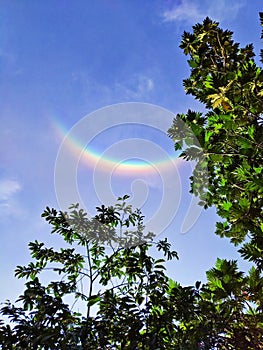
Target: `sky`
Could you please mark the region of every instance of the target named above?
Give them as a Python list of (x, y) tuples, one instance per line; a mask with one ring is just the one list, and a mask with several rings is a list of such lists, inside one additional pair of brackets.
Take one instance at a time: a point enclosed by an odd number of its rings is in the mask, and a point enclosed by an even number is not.
[[(16, 281), (13, 272), (16, 266), (26, 264), (30, 261), (27, 245), (32, 240), (44, 241), (50, 246), (58, 246), (62, 243), (56, 235), (50, 235), (50, 228), (40, 216), (46, 206), (63, 209), (69, 204), (79, 200), (87, 211), (93, 216), (95, 206), (101, 203), (111, 204), (118, 195), (131, 194), (131, 203), (142, 208), (148, 225), (161, 238), (167, 237), (179, 254), (180, 261), (168, 264), (168, 273), (182, 284), (194, 284), (196, 280), (205, 281), (205, 271), (212, 267), (217, 257), (237, 260), (238, 254), (226, 239), (220, 239), (214, 235), (216, 216), (214, 208), (204, 211), (192, 204), (193, 199), (188, 193), (192, 165), (178, 160), (173, 148), (173, 142), (165, 135), (175, 114), (185, 112), (189, 109), (204, 111), (204, 107), (183, 91), (182, 80), (189, 75), (188, 61), (179, 48), (182, 33), (207, 16), (220, 22), (221, 27), (234, 31), (234, 38), (241, 46), (254, 42), (256, 55), (261, 50), (259, 15), (263, 4), (258, 0), (180, 0), (132, 0), (27, 1), (0, 0), (0, 189), (0, 218), (1, 232), (0, 259), (0, 301), (7, 299), (14, 300), (23, 289), (23, 281)], [(240, 268), (248, 268), (246, 264), (240, 260)]]

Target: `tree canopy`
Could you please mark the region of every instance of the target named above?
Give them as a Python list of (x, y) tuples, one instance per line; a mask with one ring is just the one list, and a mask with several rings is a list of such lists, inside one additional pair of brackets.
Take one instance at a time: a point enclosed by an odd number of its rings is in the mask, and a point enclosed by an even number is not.
[[(214, 267), (207, 271), (207, 283), (196, 281), (193, 286), (182, 286), (167, 275), (164, 264), (168, 260), (179, 259), (177, 254), (166, 239), (155, 241), (152, 232), (145, 232), (142, 213), (128, 204), (128, 196), (121, 197), (113, 207), (98, 206), (96, 216), (90, 219), (78, 205), (73, 205), (67, 213), (46, 207), (42, 215), (52, 227), (52, 233), (62, 235), (65, 245), (58, 250), (37, 241), (28, 243), (33, 261), (26, 266), (18, 266), (15, 272), (16, 277), (26, 279), (25, 289), (15, 305), (8, 302), (1, 308), (1, 314), (9, 319), (11, 323), (2, 321), (0, 329), (0, 349), (143, 349), (147, 350), (168, 349), (263, 349), (263, 208), (263, 186), (262, 175), (263, 143), (262, 121), (263, 101), (263, 71), (256, 63), (252, 44), (242, 48), (232, 40), (232, 31), (221, 29), (218, 23), (206, 18), (203, 22), (194, 26), (192, 33), (184, 33), (180, 47), (189, 58), (190, 76), (184, 80), (185, 90), (205, 105), (207, 113), (200, 113), (189, 110), (184, 114), (177, 115), (168, 133), (174, 140), (176, 150), (182, 149), (181, 157), (196, 161), (196, 167), (191, 178), (191, 191), (200, 198), (200, 205), (206, 207), (215, 206), (221, 220), (217, 224), (216, 233), (221, 237), (228, 237), (233, 244), (239, 245), (240, 256), (253, 264), (248, 273), (239, 270), (237, 262), (218, 258)], [(49, 270), (51, 282), (45, 284), (42, 280), (42, 274)], [(150, 253), (150, 249), (155, 249), (159, 256), (154, 259)], [(76, 302), (81, 303), (80, 311), (74, 307)], [(263, 14), (259, 15), (263, 26)], [(190, 129), (182, 128), (185, 123)], [(199, 144), (195, 144), (194, 134)]]
[[(261, 238), (263, 230), (263, 185), (262, 170), (263, 148), (263, 98), (263, 73), (261, 68), (256, 65), (254, 58), (253, 45), (248, 45), (244, 48), (239, 48), (239, 44), (232, 41), (232, 32), (219, 28), (217, 23), (206, 18), (202, 24), (198, 24), (193, 27), (193, 33), (184, 33), (180, 47), (190, 58), (188, 62), (191, 68), (190, 77), (183, 82), (186, 92), (205, 104), (208, 110), (206, 114), (197, 113), (189, 110), (185, 115), (178, 115), (169, 131), (169, 135), (176, 140), (176, 148), (180, 149), (185, 142), (187, 147), (182, 156), (188, 159), (197, 159), (197, 166), (192, 178), (192, 191), (201, 197), (201, 204), (205, 207), (214, 205), (223, 221), (218, 222), (216, 233), (223, 237), (229, 237), (234, 244), (241, 244), (246, 238), (250, 239), (240, 250), (242, 256), (247, 259), (256, 263), (258, 268), (262, 268), (262, 254), (263, 242)], [(194, 144), (187, 134), (178, 136), (178, 129), (182, 120), (192, 129), (202, 148)], [(207, 188), (203, 188), (204, 176), (208, 176), (207, 183)], [(207, 167), (208, 171), (204, 172)]]

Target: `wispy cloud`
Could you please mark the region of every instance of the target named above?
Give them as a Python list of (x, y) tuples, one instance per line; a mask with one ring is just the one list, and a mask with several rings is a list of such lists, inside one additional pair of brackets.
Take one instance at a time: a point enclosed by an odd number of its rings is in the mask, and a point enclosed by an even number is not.
[(175, 4), (171, 9), (167, 10), (163, 13), (163, 17), (165, 21), (184, 21), (189, 22), (197, 21), (203, 18), (204, 16), (199, 7), (194, 1), (190, 0), (184, 0), (179, 4)]
[(234, 1), (229, 2), (228, 0), (213, 1), (207, 0), (200, 1), (198, 0), (183, 0), (179, 3), (176, 3), (173, 7), (164, 11), (163, 16), (164, 21), (168, 22), (175, 21), (188, 22), (186, 23), (194, 24), (208, 16), (212, 19), (222, 22), (227, 18), (233, 20), (237, 16), (240, 9), (244, 6), (244, 0), (234, 2)]
[(115, 100), (122, 101), (142, 99), (147, 99), (154, 90), (155, 88), (155, 84), (153, 74), (149, 74), (144, 72), (140, 72), (132, 74), (127, 74), (127, 76), (122, 79), (118, 78), (114, 81), (102, 83), (91, 77), (87, 73), (79, 71), (78, 73), (77, 71), (72, 74), (72, 84), (77, 84), (81, 92), (86, 98), (88, 100), (94, 100), (94, 97), (99, 96), (100, 98), (100, 103), (110, 104)]
[(0, 204), (1, 216), (12, 215), (14, 215), (20, 212), (16, 201), (15, 196), (21, 189), (21, 185), (18, 181), (14, 180), (7, 179), (4, 179), (0, 180)]
[(132, 99), (143, 98), (147, 96), (154, 88), (154, 80), (148, 76), (144, 75), (135, 75), (129, 79), (124, 82), (117, 82), (115, 85), (116, 94), (121, 95), (126, 99), (128, 98)]
[(16, 193), (21, 190), (21, 186), (19, 182), (15, 180), (12, 180), (7, 179), (3, 180), (0, 180), (0, 201), (7, 201)]

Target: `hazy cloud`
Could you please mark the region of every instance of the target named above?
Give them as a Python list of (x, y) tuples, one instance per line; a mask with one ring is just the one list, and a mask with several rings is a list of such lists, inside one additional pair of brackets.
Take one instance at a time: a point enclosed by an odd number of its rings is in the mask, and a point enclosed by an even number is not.
[(139, 98), (143, 98), (147, 96), (154, 88), (154, 80), (148, 76), (144, 75), (136, 75), (131, 78), (127, 80), (124, 82), (117, 82), (115, 85), (115, 91), (118, 95), (122, 95), (125, 99), (130, 98), (130, 99)]
[(225, 18), (229, 18), (234, 19), (238, 14), (240, 8), (244, 6), (244, 1), (229, 2), (228, 0), (213, 1), (207, 0), (200, 1), (198, 0), (182, 0), (179, 4), (177, 3), (171, 8), (165, 11), (163, 14), (164, 21), (168, 22), (173, 21), (180, 21), (187, 22), (194, 25), (198, 21), (202, 20), (207, 16), (214, 20), (222, 22)]
[(170, 9), (164, 12), (163, 15), (165, 21), (185, 21), (190, 22), (197, 21), (203, 18), (205, 16), (204, 15), (201, 11), (198, 5), (193, 2), (195, 1), (189, 0), (184, 0), (179, 4), (174, 5), (171, 9)]
[(99, 96), (100, 105), (104, 103), (105, 104), (112, 104), (112, 100), (124, 101), (138, 99), (143, 99), (149, 97), (149, 96), (155, 88), (154, 78), (150, 74), (144, 73), (136, 73), (128, 76), (123, 79), (116, 78), (116, 80), (109, 83), (102, 83), (97, 81), (87, 73), (83, 72), (79, 72), (75, 71), (77, 72), (72, 73), (71, 79), (71, 83), (76, 85), (86, 99), (93, 100), (94, 102), (94, 97)]
[(21, 186), (18, 181), (5, 179), (6, 180), (0, 180), (0, 201), (8, 201), (13, 195), (21, 190)]
[(1, 181), (0, 179), (0, 216), (3, 217), (16, 216), (21, 214), (21, 209), (17, 202), (15, 195), (21, 190), (21, 186), (19, 182), (15, 180), (6, 179), (2, 179)]

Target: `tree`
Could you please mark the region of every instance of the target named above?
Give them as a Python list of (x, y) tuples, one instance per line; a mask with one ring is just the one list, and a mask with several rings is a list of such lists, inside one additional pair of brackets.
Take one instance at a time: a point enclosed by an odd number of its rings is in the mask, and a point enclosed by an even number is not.
[[(262, 114), (263, 110), (263, 71), (255, 64), (252, 44), (240, 49), (239, 43), (233, 43), (231, 31), (219, 28), (218, 23), (206, 18), (202, 24), (198, 24), (193, 27), (193, 33), (184, 33), (180, 47), (190, 58), (188, 62), (191, 70), (189, 78), (184, 80), (185, 91), (206, 105), (207, 112), (203, 114), (189, 110), (186, 114), (177, 115), (168, 133), (175, 141), (175, 150), (185, 148), (181, 156), (188, 160), (193, 159), (197, 162), (191, 181), (191, 192), (200, 197), (200, 204), (205, 208), (214, 205), (221, 220), (217, 223), (216, 232), (220, 237), (228, 237), (236, 245), (244, 243), (239, 249), (241, 256), (255, 264), (246, 279), (240, 277), (236, 280), (234, 270), (224, 277), (226, 265), (218, 260), (217, 269), (221, 266), (216, 278), (214, 269), (208, 272), (208, 293), (203, 293), (206, 297), (211, 295), (212, 305), (221, 298), (220, 308), (227, 305), (223, 290), (228, 291), (230, 305), (234, 299), (241, 314), (235, 319), (229, 318), (231, 326), (221, 333), (228, 338), (224, 348), (246, 349), (262, 348), (262, 298), (263, 240), (263, 182), (262, 178), (263, 134)], [(246, 306), (250, 311), (250, 316), (243, 314), (244, 303), (240, 301), (241, 293), (249, 302)], [(255, 330), (247, 326), (247, 317), (255, 316)], [(231, 279), (238, 282), (237, 286), (228, 287), (224, 284)], [(195, 143), (192, 132), (200, 144)], [(191, 129), (183, 128), (181, 124), (185, 124)], [(261, 51), (261, 62), (263, 62), (263, 51)], [(263, 26), (263, 13), (260, 17)], [(250, 310), (252, 304), (256, 307)], [(226, 321), (225, 315), (221, 321)], [(220, 318), (215, 325), (220, 324)]]
[[(125, 203), (129, 196), (123, 196), (115, 207), (97, 207), (98, 213), (91, 221), (82, 209), (78, 209), (78, 205), (72, 206), (70, 213), (58, 212), (54, 209), (47, 208), (42, 215), (52, 226), (52, 233), (60, 233), (68, 246), (59, 250), (45, 247), (44, 243), (34, 242), (28, 243), (34, 262), (30, 262), (28, 266), (18, 266), (15, 272), (16, 277), (27, 279), (25, 292), (18, 299), (20, 306), (14, 306), (8, 302), (0, 312), (16, 324), (12, 329), (9, 324), (2, 326), (0, 336), (2, 349), (141, 349), (157, 349), (165, 344), (174, 345), (172, 334), (174, 334), (172, 306), (169, 294), (174, 286), (165, 274), (164, 259), (154, 259), (147, 252), (153, 244), (169, 260), (177, 258), (177, 252), (170, 250), (170, 244), (165, 240), (154, 243), (152, 233), (143, 236), (143, 217), (139, 210), (134, 211)], [(83, 313), (74, 312), (65, 302), (65, 298), (71, 295), (74, 300), (80, 299), (85, 305)], [(59, 277), (45, 286), (41, 282), (41, 273), (46, 270), (51, 271)], [(84, 248), (85, 253), (81, 254), (75, 250), (78, 245)], [(105, 244), (111, 247), (111, 252), (107, 252)], [(97, 307), (97, 313), (91, 311)], [(121, 236), (116, 234), (121, 231)], [(136, 229), (130, 230), (130, 226)]]
[[(184, 81), (185, 90), (206, 105), (207, 113), (203, 114), (191, 111), (176, 117), (168, 133), (175, 141), (176, 150), (185, 148), (181, 155), (188, 160), (196, 159), (196, 167), (191, 178), (192, 192), (200, 197), (200, 205), (206, 207), (214, 205), (222, 221), (217, 223), (217, 235), (229, 237), (232, 243), (242, 245), (239, 250), (242, 257), (252, 262), (253, 266), (247, 274), (239, 270), (236, 262), (218, 258), (215, 266), (207, 272), (207, 283), (196, 282), (194, 286), (182, 286), (168, 277), (165, 271), (165, 261), (179, 258), (166, 239), (155, 242), (153, 233), (144, 233), (143, 215), (140, 210), (129, 207), (127, 195), (119, 199), (114, 207), (97, 206), (97, 215), (91, 219), (77, 205), (73, 205), (67, 213), (47, 208), (42, 215), (52, 227), (52, 232), (61, 235), (65, 243), (62, 249), (49, 248), (37, 241), (28, 244), (33, 260), (26, 266), (18, 266), (15, 272), (17, 277), (26, 279), (25, 290), (14, 306), (9, 301), (1, 308), (1, 314), (9, 318), (12, 324), (1, 322), (0, 333), (1, 349), (46, 349), (142, 349), (146, 350), (169, 349), (231, 349), (242, 350), (263, 349), (263, 270), (262, 172), (262, 140), (263, 80), (262, 70), (255, 64), (252, 44), (242, 48), (232, 40), (232, 32), (220, 29), (218, 23), (206, 18), (202, 24), (194, 25), (192, 34), (184, 32), (181, 44), (185, 54), (190, 56), (189, 64), (191, 69), (190, 77)], [(46, 284), (41, 279), (46, 270), (52, 272), (53, 280)], [(149, 253), (154, 247), (162, 256), (154, 259)], [(74, 305), (79, 300), (81, 312), (75, 311)], [(193, 133), (199, 144), (195, 144)], [(263, 14), (260, 22), (263, 26)], [(191, 128), (184, 128), (184, 123)]]
[[(18, 278), (27, 278), (24, 293), (19, 297), (16, 306), (8, 302), (1, 308), (1, 314), (9, 318), (12, 324), (2, 322), (0, 329), (0, 339), (1, 349), (36, 349), (156, 349), (262, 349), (262, 313), (251, 305), (251, 300), (256, 304), (262, 301), (263, 279), (257, 269), (252, 268), (247, 277), (238, 270), (236, 262), (218, 259), (216, 267), (207, 272), (208, 282), (203, 287), (199, 281), (193, 286), (182, 286), (168, 277), (165, 272), (165, 260), (178, 259), (177, 253), (172, 250), (166, 239), (154, 243), (152, 233), (143, 236), (143, 217), (140, 211), (132, 209), (127, 203), (128, 196), (123, 196), (114, 207), (97, 207), (98, 213), (93, 219), (88, 219), (86, 213), (76, 205), (71, 207), (69, 212), (58, 212), (54, 209), (46, 208), (42, 215), (52, 225), (52, 232), (61, 235), (65, 242), (65, 246), (57, 251), (37, 241), (28, 243), (33, 261), (26, 266), (18, 266), (15, 273)], [(47, 270), (54, 277), (47, 285), (42, 282), (42, 274)], [(149, 249), (154, 247), (164, 256), (154, 259), (149, 253)], [(76, 302), (80, 303), (81, 312), (73, 310)]]
[[(263, 99), (263, 75), (262, 70), (253, 60), (254, 54), (252, 44), (242, 48), (232, 40), (232, 32), (220, 29), (217, 23), (207, 18), (202, 24), (198, 24), (193, 27), (193, 33), (184, 33), (180, 47), (191, 58), (188, 62), (191, 68), (190, 77), (183, 82), (187, 94), (191, 94), (205, 105), (209, 111), (205, 114), (197, 113), (189, 110), (186, 115), (178, 115), (169, 131), (169, 135), (176, 140), (176, 149), (181, 148), (184, 141), (188, 145), (182, 157), (197, 160), (197, 166), (193, 175), (195, 180), (192, 184), (192, 191), (201, 197), (204, 207), (214, 205), (217, 209), (218, 215), (226, 221), (217, 223), (217, 234), (231, 238), (232, 242), (236, 244), (241, 243), (247, 234), (258, 237), (262, 235), (263, 229), (262, 195), (263, 187), (262, 173), (263, 139), (262, 125)], [(189, 135), (177, 134), (182, 121), (190, 127), (201, 146), (194, 145)], [(208, 187), (203, 189), (204, 177), (208, 173)], [(207, 168), (208, 172), (203, 171)]]

